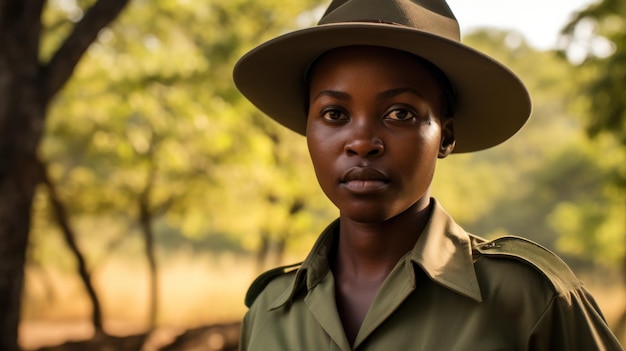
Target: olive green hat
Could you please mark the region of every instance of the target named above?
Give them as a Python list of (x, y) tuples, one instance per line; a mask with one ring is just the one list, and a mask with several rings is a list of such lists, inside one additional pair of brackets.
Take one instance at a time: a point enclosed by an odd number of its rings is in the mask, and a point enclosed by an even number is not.
[(322, 54), (334, 48), (356, 45), (379, 46), (402, 50), (424, 58), (440, 68), (451, 82), (456, 92), (457, 100), (454, 116), (455, 121), (456, 153), (477, 151), (497, 145), (514, 135), (528, 120), (531, 110), (531, 101), (528, 91), (518, 77), (507, 68), (493, 59), (461, 43), (458, 22), (444, 0), (333, 0), (317, 26), (288, 33), (261, 44), (243, 56), (234, 67), (234, 81), (239, 90), (256, 106), (263, 112), (286, 127), (300, 134), (306, 135), (306, 73), (313, 61)]

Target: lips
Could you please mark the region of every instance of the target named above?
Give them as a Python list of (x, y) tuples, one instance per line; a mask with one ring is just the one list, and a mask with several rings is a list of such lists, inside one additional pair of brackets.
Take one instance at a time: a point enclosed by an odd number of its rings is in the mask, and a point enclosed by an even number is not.
[(341, 179), (342, 182), (347, 182), (356, 180), (369, 181), (373, 180), (376, 181), (388, 181), (388, 177), (382, 172), (374, 168), (368, 167), (354, 167), (345, 172)]
[(386, 174), (374, 168), (366, 167), (354, 167), (345, 172), (341, 179), (341, 185), (345, 187), (349, 191), (358, 194), (367, 194), (380, 192), (385, 189), (389, 182), (389, 179)]

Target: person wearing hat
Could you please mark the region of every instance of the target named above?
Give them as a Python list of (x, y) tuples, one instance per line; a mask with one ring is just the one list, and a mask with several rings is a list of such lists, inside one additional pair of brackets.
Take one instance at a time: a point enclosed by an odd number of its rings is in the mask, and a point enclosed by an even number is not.
[(504, 237), (491, 242), (464, 231), (429, 193), (437, 159), (456, 153), (483, 150), (507, 140), (523, 126), (531, 112), (531, 99), (522, 82), (503, 65), (461, 43), (458, 23), (444, 0), (333, 0), (317, 26), (285, 34), (258, 46), (242, 57), (234, 68), (234, 81), (242, 93), (264, 113), (295, 132), (305, 135), (320, 187), (339, 210), (340, 216), (323, 231), (306, 259), (301, 264), (273, 269), (256, 278), (245, 297), (249, 309), (243, 321), (240, 350), (622, 350), (594, 300), (563, 261), (541, 246), (519, 237)]

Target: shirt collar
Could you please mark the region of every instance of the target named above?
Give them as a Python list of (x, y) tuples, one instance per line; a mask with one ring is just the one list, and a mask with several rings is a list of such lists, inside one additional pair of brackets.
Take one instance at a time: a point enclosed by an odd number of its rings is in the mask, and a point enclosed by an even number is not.
[(436, 200), (432, 199), (431, 203), (433, 208), (430, 219), (414, 247), (409, 254), (409, 259), (419, 265), (433, 281), (449, 289), (480, 302), (482, 298), (478, 281), (474, 268), (472, 254), (472, 248), (473, 244), (469, 234), (456, 224), (450, 216)]
[(320, 235), (309, 254), (297, 271), (293, 284), (270, 306), (270, 309), (277, 309), (287, 304), (303, 289), (309, 290), (316, 286), (319, 281), (330, 271), (329, 262), (329, 258), (334, 245), (336, 236), (339, 230), (339, 219), (337, 219), (329, 225), (326, 228)]
[[(472, 241), (469, 234), (456, 224), (450, 216), (437, 201), (431, 198), (432, 211), (431, 216), (426, 226), (412, 250), (405, 257), (420, 266), (433, 281), (449, 289), (479, 302), (483, 301), (473, 264), (472, 251)], [(288, 303), (303, 289), (309, 290), (315, 287), (318, 283), (329, 271), (329, 258), (339, 230), (339, 220), (335, 220), (323, 231), (307, 257), (298, 270), (293, 284), (272, 304), (271, 309), (276, 309)]]

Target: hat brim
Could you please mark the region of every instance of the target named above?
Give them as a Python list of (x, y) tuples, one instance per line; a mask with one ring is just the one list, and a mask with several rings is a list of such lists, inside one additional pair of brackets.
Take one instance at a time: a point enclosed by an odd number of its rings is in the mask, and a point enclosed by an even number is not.
[(234, 81), (239, 90), (260, 110), (286, 127), (302, 135), (306, 135), (305, 86), (305, 73), (313, 61), (322, 54), (334, 48), (356, 45), (380, 46), (402, 50), (419, 56), (433, 63), (445, 73), (456, 89), (457, 101), (454, 118), (456, 145), (453, 152), (460, 153), (482, 150), (499, 144), (511, 137), (525, 124), (531, 114), (531, 101), (528, 91), (518, 77), (507, 68), (493, 59), (461, 43), (414, 29), (397, 25), (376, 23), (333, 23), (296, 31), (280, 36), (253, 49), (240, 59), (234, 69)]

